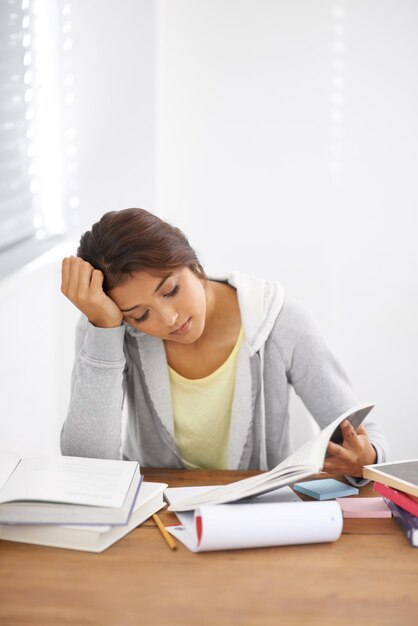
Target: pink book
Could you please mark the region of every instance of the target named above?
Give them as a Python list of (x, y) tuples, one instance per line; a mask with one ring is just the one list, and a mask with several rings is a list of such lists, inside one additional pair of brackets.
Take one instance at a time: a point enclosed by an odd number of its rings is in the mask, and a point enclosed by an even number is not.
[(415, 497), (378, 482), (375, 482), (374, 487), (374, 491), (387, 498), (399, 506), (413, 515), (418, 517), (418, 498)]
[(351, 497), (349, 498), (337, 498), (336, 500), (340, 505), (344, 518), (390, 518), (392, 514), (384, 499), (379, 497)]

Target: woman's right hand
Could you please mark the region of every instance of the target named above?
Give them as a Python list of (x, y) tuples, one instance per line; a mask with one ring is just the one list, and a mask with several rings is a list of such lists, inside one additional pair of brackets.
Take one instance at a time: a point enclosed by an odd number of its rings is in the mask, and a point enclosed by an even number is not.
[(103, 290), (103, 273), (99, 270), (95, 269), (91, 264), (78, 257), (71, 256), (63, 259), (62, 266), (62, 276), (61, 291), (88, 319), (94, 326), (102, 328), (109, 328), (121, 326), (123, 315), (119, 308)]

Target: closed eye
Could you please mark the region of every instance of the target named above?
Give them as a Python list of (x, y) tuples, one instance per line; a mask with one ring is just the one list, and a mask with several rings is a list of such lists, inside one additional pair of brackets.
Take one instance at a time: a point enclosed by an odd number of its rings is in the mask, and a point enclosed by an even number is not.
[(147, 310), (142, 316), (138, 318), (134, 318), (134, 321), (137, 323), (139, 323), (143, 322), (147, 320), (149, 316), (149, 310)]
[[(141, 323), (146, 321), (149, 317), (150, 312), (148, 309), (141, 317), (135, 318), (134, 317), (134, 321), (137, 323)], [(168, 293), (163, 296), (164, 298), (168, 298), (173, 297), (178, 293), (179, 289), (179, 284), (176, 284), (174, 288)]]
[(179, 289), (179, 284), (176, 284), (174, 288), (168, 293), (163, 296), (165, 298), (173, 297), (178, 293)]

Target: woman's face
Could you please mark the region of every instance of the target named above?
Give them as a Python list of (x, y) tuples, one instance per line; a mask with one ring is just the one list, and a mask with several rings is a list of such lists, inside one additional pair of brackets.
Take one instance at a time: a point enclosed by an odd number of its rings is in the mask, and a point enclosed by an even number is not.
[(205, 325), (206, 311), (206, 295), (204, 283), (193, 271), (186, 267), (174, 271), (170, 275), (163, 277), (141, 272), (137, 272), (125, 283), (110, 290), (108, 294), (117, 305), (124, 315), (124, 320), (133, 327), (145, 333), (159, 338), (184, 344), (191, 344), (201, 336)]

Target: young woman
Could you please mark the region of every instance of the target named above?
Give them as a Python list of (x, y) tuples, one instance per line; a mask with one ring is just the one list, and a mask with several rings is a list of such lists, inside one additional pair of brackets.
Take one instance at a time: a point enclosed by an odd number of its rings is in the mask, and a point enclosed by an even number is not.
[[(61, 433), (62, 454), (71, 455), (138, 460), (144, 466), (183, 468), (271, 469), (290, 454), (288, 401), (291, 384), (321, 428), (359, 402), (344, 372), (311, 319), (300, 305), (284, 294), (279, 284), (239, 274), (221, 278), (207, 278), (194, 251), (181, 231), (143, 209), (129, 209), (106, 214), (82, 236), (76, 257), (64, 258), (62, 268), (62, 291), (83, 314), (77, 329), (76, 354), (69, 411)], [(349, 422), (343, 425), (343, 445), (330, 443), (324, 470), (350, 476), (361, 485), (362, 465), (385, 461), (387, 442), (375, 422), (367, 418), (356, 432)], [(122, 423), (122, 405), (127, 405), (126, 423)]]

